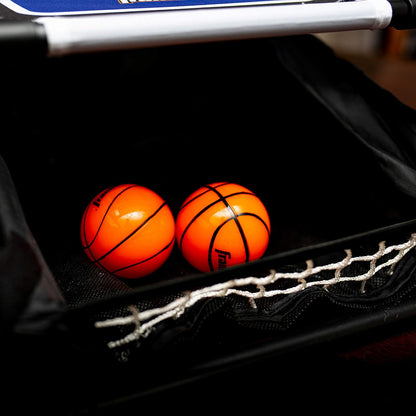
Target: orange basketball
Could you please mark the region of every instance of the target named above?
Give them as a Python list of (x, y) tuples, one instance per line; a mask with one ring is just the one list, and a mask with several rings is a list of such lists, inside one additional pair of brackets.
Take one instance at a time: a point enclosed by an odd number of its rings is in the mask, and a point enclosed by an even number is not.
[(176, 222), (176, 236), (179, 247), (186, 260), (198, 270), (207, 272), (258, 259), (262, 257), (269, 243), (270, 227), (269, 216), (265, 207), (259, 198), (245, 187), (231, 183), (221, 182), (204, 186), (191, 194), (184, 202), (179, 211)]
[(167, 259), (171, 252), (175, 241), (175, 225), (173, 216), (165, 201), (153, 191), (144, 187), (132, 184), (125, 184), (106, 189), (94, 198), (87, 207), (83, 215), (81, 223), (81, 240), (84, 251), (91, 260), (109, 272), (123, 278), (137, 278), (150, 274), (160, 267)]

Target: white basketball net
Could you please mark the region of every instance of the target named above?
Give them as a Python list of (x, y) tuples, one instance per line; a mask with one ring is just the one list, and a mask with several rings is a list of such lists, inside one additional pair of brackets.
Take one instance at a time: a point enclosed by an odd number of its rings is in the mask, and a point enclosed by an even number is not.
[[(108, 348), (116, 348), (148, 336), (152, 330), (159, 323), (168, 319), (180, 317), (186, 311), (202, 299), (223, 298), (231, 295), (235, 295), (247, 298), (253, 308), (256, 308), (256, 299), (288, 295), (302, 291), (312, 286), (320, 286), (324, 289), (342, 282), (361, 282), (361, 292), (365, 292), (365, 283), (382, 269), (389, 267), (391, 274), (395, 265), (412, 249), (416, 246), (416, 232), (405, 243), (387, 246), (384, 240), (378, 244), (378, 251), (373, 254), (354, 257), (351, 250), (345, 250), (345, 257), (340, 261), (320, 266), (315, 266), (313, 260), (307, 260), (305, 270), (298, 272), (278, 272), (272, 269), (266, 277), (249, 277), (234, 279), (185, 293), (180, 297), (162, 307), (139, 311), (136, 306), (129, 306), (131, 315), (124, 317), (118, 317), (102, 321), (95, 322), (95, 327), (100, 328), (133, 325), (133, 331), (122, 338), (108, 343)], [(368, 262), (368, 270), (363, 274), (352, 276), (342, 274), (346, 268), (356, 262)], [(288, 288), (282, 289), (274, 289), (270, 286), (280, 280), (287, 280), (293, 284)], [(330, 278), (320, 279), (319, 274), (325, 271), (330, 272)], [(391, 253), (395, 253), (394, 257), (384, 258)]]

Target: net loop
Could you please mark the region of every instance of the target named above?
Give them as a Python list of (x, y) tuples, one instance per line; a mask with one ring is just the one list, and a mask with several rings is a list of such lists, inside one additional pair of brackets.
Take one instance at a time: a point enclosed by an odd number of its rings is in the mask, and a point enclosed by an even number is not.
[[(104, 328), (129, 325), (133, 325), (134, 330), (120, 340), (112, 341), (107, 344), (109, 348), (116, 348), (148, 336), (159, 323), (171, 318), (177, 319), (195, 304), (204, 299), (223, 298), (232, 295), (247, 298), (251, 307), (257, 308), (256, 300), (266, 297), (272, 297), (285, 296), (303, 291), (314, 286), (321, 286), (324, 290), (343, 282), (361, 282), (360, 292), (365, 294), (365, 287), (367, 282), (382, 269), (390, 267), (389, 275), (393, 272), (394, 268), (409, 251), (416, 247), (416, 232), (404, 243), (387, 246), (385, 241), (379, 242), (377, 251), (373, 254), (353, 257), (353, 252), (349, 249), (345, 250), (345, 257), (337, 262), (316, 266), (312, 259), (306, 260), (306, 267), (303, 271), (281, 272), (271, 269), (268, 275), (261, 277), (248, 277), (233, 279), (210, 286), (187, 292), (173, 301), (161, 307), (140, 311), (133, 305), (129, 307), (130, 315), (125, 317), (117, 317), (95, 322), (95, 328)], [(366, 262), (369, 266), (368, 271), (359, 275), (349, 275), (345, 274), (347, 267), (356, 262)], [(296, 283), (284, 288), (273, 288), (273, 284), (279, 281)], [(333, 272), (333, 276), (325, 279), (321, 276), (321, 272)], [(393, 252), (398, 252), (392, 258), (382, 259)], [(253, 286), (253, 290), (248, 289)]]

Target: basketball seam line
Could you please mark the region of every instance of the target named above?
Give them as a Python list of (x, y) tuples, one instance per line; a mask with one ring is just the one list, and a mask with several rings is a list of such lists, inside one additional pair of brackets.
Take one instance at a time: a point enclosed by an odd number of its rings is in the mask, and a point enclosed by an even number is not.
[[(246, 262), (248, 262), (250, 257), (248, 243), (241, 225), (234, 210), (228, 202), (226, 198), (220, 192), (213, 188), (208, 185), (205, 186), (210, 189), (217, 194), (220, 199), (224, 204), (230, 211), (236, 224), (243, 242), (245, 250), (246, 258)], [(212, 272), (214, 269), (212, 264), (212, 260), (211, 249), (208, 253), (208, 264)], [(214, 233), (209, 247), (213, 247), (214, 241)], [(215, 236), (216, 238), (216, 233)]]
[(270, 230), (268, 226), (264, 220), (258, 215), (253, 213), (248, 212), (244, 212), (236, 215), (238, 216), (236, 217), (246, 216), (250, 216), (254, 217), (260, 221), (265, 227), (269, 236), (270, 236)]
[[(138, 185), (130, 185), (125, 188), (118, 193), (113, 199), (107, 208), (105, 212), (97, 230), (91, 242), (86, 245), (85, 247), (83, 246), (84, 249), (88, 249), (90, 252), (90, 247), (92, 246), (95, 241), (104, 222), (104, 220), (108, 213), (115, 200), (122, 194), (129, 189), (130, 189), (137, 186)], [(87, 241), (85, 229), (86, 217), (88, 215), (85, 215), (84, 220), (84, 238), (86, 243), (88, 242)], [(110, 189), (110, 190), (114, 188), (114, 187)], [(91, 206), (92, 202), (90, 202)]]
[[(199, 216), (200, 216), (207, 210), (216, 204), (222, 201), (221, 196), (220, 198), (212, 202), (199, 211), (189, 222), (185, 228), (180, 238), (179, 245), (180, 250), (182, 247), (184, 237), (186, 233), (190, 227), (196, 220)], [(227, 198), (243, 194), (256, 196), (255, 194), (250, 192), (241, 191), (239, 192), (233, 193), (226, 196), (223, 198)], [(210, 191), (211, 189), (207, 190)]]
[(145, 224), (149, 222), (152, 218), (156, 216), (159, 211), (165, 206), (168, 205), (164, 201), (161, 206), (150, 216), (142, 223), (132, 232), (122, 240), (106, 253), (97, 259), (96, 258), (95, 262), (99, 262), (119, 247), (138, 231), (145, 226)]
[[(210, 192), (211, 189), (207, 189), (207, 190), (197, 195), (193, 198), (185, 203), (180, 207), (180, 211), (181, 210), (188, 205), (200, 197), (204, 195), (209, 192)], [(226, 185), (230, 184), (230, 182), (221, 182), (221, 183), (217, 185), (214, 187), (215, 189), (220, 187)]]
[(116, 273), (129, 268), (139, 265), (154, 258), (162, 253), (170, 247), (175, 240), (175, 238), (173, 238), (169, 243), (158, 252), (151, 256), (145, 259), (130, 265), (122, 267), (118, 269), (112, 271), (111, 273)]
[[(212, 251), (214, 244), (215, 239), (220, 230), (225, 224), (234, 219), (233, 217), (226, 219), (221, 225), (220, 224), (214, 232), (211, 240), (208, 253), (209, 253), (209, 261), (208, 259), (210, 269), (213, 270), (212, 257), (210, 254)], [(261, 217), (256, 214), (251, 213), (247, 212), (243, 212), (236, 215), (236, 217), (249, 216), (251, 216), (259, 220), (264, 225), (269, 236), (270, 236), (270, 232), (269, 228), (265, 222)]]
[[(232, 217), (223, 222), (222, 224), (218, 226), (216, 230), (214, 232), (210, 242), (208, 253), (208, 263), (211, 271), (215, 270), (214, 269), (212, 259), (212, 255), (211, 255), (216, 237), (222, 227), (231, 220), (232, 220), (236, 219)], [(256, 214), (251, 213), (247, 212), (243, 212), (236, 215), (236, 217), (249, 216), (251, 216), (257, 219), (264, 225), (267, 232), (270, 237), (270, 229), (262, 218)], [(248, 258), (247, 260), (247, 251), (246, 253), (246, 262), (250, 259)], [(245, 234), (244, 237), (245, 239)]]
[[(89, 211), (89, 208), (93, 203), (95, 199), (89, 203), (89, 204), (85, 212), (84, 211), (83, 222), (83, 229), (84, 239), (86, 244), (85, 248), (82, 244), (83, 249), (88, 251), (90, 255), (94, 262), (96, 261), (96, 260), (95, 256), (91, 250), (91, 247), (97, 236), (103, 222), (104, 218), (108, 212), (108, 208), (106, 211), (98, 229), (91, 243), (87, 244), (86, 228), (85, 229), (86, 219), (87, 215)], [(100, 194), (100, 195), (104, 192), (108, 193), (109, 192), (116, 187), (113, 187), (115, 186), (108, 188)]]
[(208, 252), (208, 264), (211, 271), (213, 271), (214, 270), (211, 253), (214, 245), (215, 239), (221, 228), (230, 221), (235, 219), (232, 217), (226, 220), (216, 228), (212, 236), (209, 247)]

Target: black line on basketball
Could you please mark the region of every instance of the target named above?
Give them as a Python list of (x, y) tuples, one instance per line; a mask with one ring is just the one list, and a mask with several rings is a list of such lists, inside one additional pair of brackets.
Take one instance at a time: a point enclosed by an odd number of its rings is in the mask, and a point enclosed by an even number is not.
[[(87, 245), (85, 247), (82, 243), (82, 247), (84, 250), (88, 250), (89, 254), (93, 260), (93, 261), (97, 261), (95, 256), (91, 250), (91, 246), (95, 240), (102, 223), (103, 223), (103, 218), (102, 220), (98, 230), (97, 231), (91, 243), (89, 244), (87, 243), (86, 228), (85, 223), (86, 225), (86, 219), (89, 212), (90, 206), (95, 203), (95, 199), (91, 201), (90, 201), (83, 215), (83, 228), (84, 240)], [(111, 187), (107, 188), (102, 192), (99, 194), (101, 195), (105, 194), (111, 191), (114, 187)], [(109, 272), (108, 270), (104, 268), (107, 272)], [(105, 216), (107, 213), (106, 211)]]
[(230, 184), (230, 182), (223, 182), (219, 183), (215, 186), (213, 188), (217, 189), (217, 188)]
[[(211, 188), (213, 192), (215, 192), (230, 212), (237, 226), (244, 245), (245, 250), (246, 260), (244, 261), (248, 262), (250, 256), (248, 244), (244, 231), (239, 221), (238, 220), (237, 215), (232, 207), (228, 202), (226, 198), (218, 191), (214, 188), (207, 185), (207, 187)], [(231, 195), (226, 196), (230, 198)], [(212, 240), (211, 238), (211, 243), (213, 244)], [(247, 192), (243, 192), (241, 193), (245, 193)]]
[[(202, 196), (211, 191), (210, 187), (209, 189), (208, 187), (207, 190), (197, 195), (193, 198), (185, 203), (180, 207), (179, 211), (183, 209), (185, 207), (191, 203), (195, 200)], [(216, 188), (229, 184), (231, 182), (223, 182), (213, 187)]]
[[(102, 221), (94, 237), (93, 238), (91, 243), (87, 243), (86, 228), (85, 230), (86, 219), (89, 212), (90, 207), (94, 204), (95, 200), (92, 200), (88, 205), (84, 213), (83, 220), (83, 228), (84, 240), (86, 244), (86, 246), (82, 245), (83, 248), (88, 250), (92, 256), (92, 254), (90, 248), (93, 243), (94, 242), (99, 230), (101, 227)], [(100, 195), (104, 193), (108, 193), (108, 192), (115, 187), (111, 187), (104, 190)]]
[(208, 262), (210, 270), (213, 271), (215, 270), (213, 266), (212, 257), (212, 252), (215, 240), (221, 228), (230, 221), (234, 220), (234, 218), (232, 217), (224, 221), (222, 224), (217, 227), (212, 236), (209, 247), (208, 254)]
[(152, 218), (156, 216), (159, 211), (166, 205), (166, 202), (163, 202), (161, 206), (150, 216), (142, 223), (132, 232), (126, 237), (122, 240), (106, 253), (96, 260), (94, 261), (99, 262), (119, 247), (132, 236), (142, 228), (143, 228), (145, 224), (149, 222)]
[[(111, 207), (117, 198), (121, 195), (127, 190), (137, 186), (138, 185), (130, 185), (125, 188), (118, 193), (113, 199), (107, 208), (102, 219), (98, 228), (95, 235), (92, 240), (88, 245), (82, 248), (86, 249), (89, 249), (95, 241), (101, 228), (105, 218), (107, 215)], [(85, 215), (84, 222), (84, 232), (85, 234), (85, 223), (86, 217)], [(87, 243), (86, 235), (84, 234), (85, 242)], [(109, 191), (114, 188), (109, 188), (107, 192), (109, 192)]]
[(243, 212), (238, 214), (237, 217), (246, 216), (251, 216), (256, 218), (260, 221), (262, 222), (265, 227), (267, 231), (269, 236), (270, 236), (270, 230), (268, 226), (264, 220), (258, 215), (253, 213)]
[(112, 273), (117, 273), (123, 270), (139, 265), (156, 257), (161, 254), (168, 249), (174, 243), (175, 239), (174, 237), (168, 244), (159, 251), (153, 255), (145, 259), (133, 264), (117, 269), (111, 272)]
[[(180, 239), (179, 244), (179, 248), (182, 249), (182, 245), (184, 237), (186, 233), (190, 227), (200, 215), (201, 215), (207, 210), (219, 202), (223, 202), (223, 199), (226, 198), (242, 194), (251, 195), (255, 196), (256, 195), (250, 192), (240, 191), (241, 192), (236, 192), (228, 195), (224, 197), (220, 194), (216, 192), (217, 195), (220, 195), (220, 198), (214, 201), (206, 206), (201, 210), (190, 220), (188, 224), (185, 228)], [(231, 214), (235, 217), (235, 213), (232, 210)], [(206, 192), (204, 192), (204, 194), (208, 192), (213, 190), (214, 189), (210, 189)], [(227, 184), (229, 183), (225, 183), (223, 184)]]
[(196, 220), (199, 217), (206, 211), (213, 206), (222, 201), (219, 199), (211, 203), (206, 206), (195, 215), (187, 225), (184, 230), (180, 239), (179, 244), (179, 248), (182, 249), (183, 240), (186, 233), (190, 227)]

